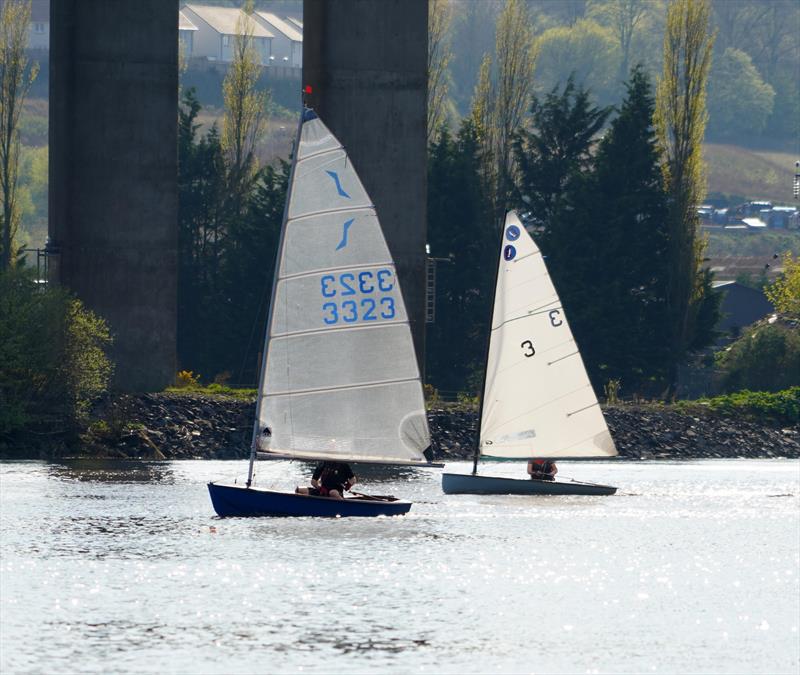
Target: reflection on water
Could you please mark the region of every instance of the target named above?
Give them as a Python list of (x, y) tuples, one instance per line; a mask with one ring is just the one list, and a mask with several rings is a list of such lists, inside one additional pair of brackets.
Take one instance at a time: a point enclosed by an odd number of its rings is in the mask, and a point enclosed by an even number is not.
[[(439, 472), (427, 469), (357, 470), (364, 491), (392, 493), (415, 502), (409, 517), (354, 519), (218, 519), (212, 512), (205, 482), (246, 472), (246, 462), (19, 462), (0, 464), (0, 672), (292, 672), (747, 672), (796, 673), (800, 662), (798, 626), (800, 614), (800, 462), (726, 461), (690, 463), (563, 463), (561, 471), (576, 478), (620, 485), (619, 497), (446, 496), (441, 493)], [(313, 465), (275, 461), (259, 464), (260, 485), (288, 491), (308, 480)], [(517, 465), (486, 465), (482, 472), (513, 477), (525, 469)], [(469, 462), (447, 469), (468, 472)]]
[(124, 460), (111, 460), (78, 459), (50, 463), (48, 467), (51, 476), (57, 479), (71, 481), (94, 481), (106, 483), (119, 483), (152, 482), (167, 483), (172, 481), (171, 463), (154, 461), (153, 462)]

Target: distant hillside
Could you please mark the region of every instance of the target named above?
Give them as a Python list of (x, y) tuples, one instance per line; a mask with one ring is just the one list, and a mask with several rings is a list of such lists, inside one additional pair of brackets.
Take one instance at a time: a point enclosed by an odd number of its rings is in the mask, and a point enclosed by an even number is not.
[(766, 199), (789, 204), (793, 202), (792, 185), (794, 170), (794, 163), (798, 158), (788, 152), (759, 151), (732, 145), (713, 144), (709, 143), (704, 146), (707, 169), (708, 192), (742, 196), (748, 199)]

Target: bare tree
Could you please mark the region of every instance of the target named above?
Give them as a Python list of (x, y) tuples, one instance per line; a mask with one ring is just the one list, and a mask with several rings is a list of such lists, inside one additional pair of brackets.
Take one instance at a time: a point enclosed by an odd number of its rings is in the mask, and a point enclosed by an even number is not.
[(450, 0), (429, 0), (428, 9), (428, 70), (427, 113), (427, 142), (431, 143), (445, 120), (447, 104), (449, 81), (449, 65), (452, 58), (452, 52), (450, 42), (450, 30), (453, 13)]
[(620, 46), (621, 56), (620, 73), (622, 82), (628, 78), (630, 66), (630, 53), (633, 36), (637, 26), (646, 12), (648, 6), (641, 0), (611, 0), (609, 5), (612, 21), (612, 26)]
[(25, 54), (27, 45), (31, 8), (31, 0), (5, 0), (0, 6), (0, 187), (2, 239), (0, 243), (0, 271), (8, 270), (14, 258), (14, 240), (19, 226), (20, 212), (17, 200), (18, 170), (20, 149), (19, 121), (24, 99), (38, 72), (38, 64), (33, 64), (28, 73), (28, 60)]
[(669, 200), (669, 249), (671, 275), (669, 280), (667, 301), (673, 329), (671, 344), (676, 363), (691, 343), (697, 311), (703, 299), (703, 279), (700, 269), (704, 242), (697, 237), (698, 223), (696, 208), (705, 193), (705, 183), (702, 144), (707, 119), (706, 92), (714, 38), (709, 29), (709, 0), (673, 0), (668, 9), (664, 43), (663, 73), (657, 87), (655, 122), (663, 158), (662, 168)]

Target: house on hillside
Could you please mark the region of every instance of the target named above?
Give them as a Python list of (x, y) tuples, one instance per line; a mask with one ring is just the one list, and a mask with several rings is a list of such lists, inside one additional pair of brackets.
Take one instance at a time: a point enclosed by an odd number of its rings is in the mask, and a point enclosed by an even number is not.
[(262, 25), (274, 35), (272, 46), (272, 54), (275, 65), (284, 65), (298, 68), (302, 67), (302, 30), (290, 21), (281, 19), (275, 14), (263, 11), (256, 11), (253, 16)]
[(269, 64), (272, 53), (272, 42), (274, 35), (260, 23), (237, 8), (186, 4), (181, 8), (186, 17), (198, 29), (193, 35), (193, 55), (215, 61), (232, 62), (235, 39), (243, 25), (247, 30), (251, 33), (254, 46), (262, 65)]
[(193, 41), (194, 33), (199, 29), (191, 21), (181, 9), (179, 12), (179, 42), (183, 59), (190, 59), (193, 55)]
[(35, 50), (49, 50), (50, 42), (50, 0), (32, 0), (31, 5), (31, 14), (28, 35), (28, 49)]

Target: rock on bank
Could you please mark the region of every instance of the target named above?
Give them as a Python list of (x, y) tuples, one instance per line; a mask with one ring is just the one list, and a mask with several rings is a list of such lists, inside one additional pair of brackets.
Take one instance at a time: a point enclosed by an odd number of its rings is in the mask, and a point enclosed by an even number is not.
[[(162, 393), (121, 397), (97, 409), (95, 422), (73, 443), (54, 443), (48, 450), (16, 448), (13, 452), (0, 450), (7, 457), (54, 457), (77, 456), (141, 459), (231, 459), (248, 457), (255, 409), (255, 402), (195, 393)], [(603, 410), (621, 457), (638, 459), (655, 459), (800, 457), (800, 429), (723, 416), (716, 413), (686, 413), (667, 406), (649, 405), (617, 405)], [(441, 460), (472, 457), (477, 415), (474, 408), (454, 405), (430, 408), (428, 415), (435, 454)]]

